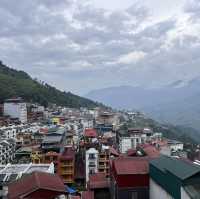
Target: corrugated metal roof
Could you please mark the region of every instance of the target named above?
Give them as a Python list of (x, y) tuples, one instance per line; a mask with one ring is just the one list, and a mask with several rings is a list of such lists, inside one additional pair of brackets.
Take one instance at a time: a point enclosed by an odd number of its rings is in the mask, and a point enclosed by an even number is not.
[(61, 142), (62, 138), (62, 136), (45, 136), (43, 142), (42, 140), (43, 145), (45, 143), (54, 143)]
[(170, 172), (174, 175), (178, 177), (179, 179), (184, 180), (200, 172), (200, 166), (198, 166), (194, 164), (187, 161), (185, 161), (181, 159), (174, 158), (166, 156), (161, 156), (160, 158), (152, 160), (150, 163), (152, 165), (164, 172), (166, 172), (166, 170)]
[(106, 177), (104, 173), (95, 173), (97, 174), (90, 175), (89, 180), (89, 181), (88, 185), (90, 189), (95, 189), (108, 188), (110, 187), (110, 183), (108, 179)]
[(140, 157), (135, 158), (131, 158), (121, 157), (122, 158), (115, 159), (113, 162), (113, 164), (117, 174), (119, 175), (136, 174), (148, 174), (149, 170), (149, 164), (147, 159)]
[(50, 190), (62, 193), (66, 192), (65, 191), (65, 187), (63, 181), (57, 175), (39, 172), (35, 172), (30, 175), (28, 175), (24, 177), (13, 183), (9, 184), (8, 188), (8, 192), (9, 198), (19, 198), (23, 195), (24, 196), (27, 194), (29, 194), (37, 190), (37, 189)]

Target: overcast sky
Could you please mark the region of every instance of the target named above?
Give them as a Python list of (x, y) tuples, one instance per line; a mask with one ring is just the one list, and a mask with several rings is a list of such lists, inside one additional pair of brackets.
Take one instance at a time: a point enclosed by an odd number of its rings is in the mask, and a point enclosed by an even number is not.
[(63, 90), (75, 92), (82, 95), (93, 89), (103, 88), (112, 86), (127, 85), (149, 87), (160, 87), (178, 80), (182, 80), (187, 81), (200, 76), (200, 0), (170, 0), (166, 1), (156, 0), (68, 0), (0, 0), (0, 59), (6, 64), (14, 68), (26, 71), (32, 76), (49, 83)]

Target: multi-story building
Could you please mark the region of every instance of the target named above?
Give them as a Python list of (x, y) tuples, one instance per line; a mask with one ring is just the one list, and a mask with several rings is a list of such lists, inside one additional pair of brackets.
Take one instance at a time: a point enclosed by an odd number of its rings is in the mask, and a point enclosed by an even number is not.
[[(32, 151), (32, 152), (30, 156), (31, 156), (31, 160), (33, 164), (37, 164), (46, 163), (43, 160), (44, 157), (41, 151), (39, 150), (36, 150)], [(48, 163), (51, 163), (52, 161), (51, 162), (47, 162)]]
[(170, 146), (171, 151), (175, 151), (174, 152), (178, 151), (182, 151), (183, 149), (184, 144), (182, 142), (175, 140), (169, 140), (168, 143), (169, 148)]
[(90, 148), (90, 149), (86, 151), (85, 163), (86, 171), (86, 182), (88, 182), (90, 174), (93, 174), (98, 172), (98, 163), (99, 165), (98, 158), (99, 154), (98, 150), (97, 150), (94, 148)]
[(66, 129), (64, 128), (58, 128), (60, 129), (56, 129), (51, 132), (48, 132), (45, 136), (41, 144), (42, 150), (45, 152), (52, 151), (59, 152), (61, 147), (61, 145), (65, 144), (64, 141), (65, 143), (66, 133)]
[[(112, 170), (111, 177), (111, 198), (113, 199), (117, 198), (118, 199), (148, 199), (149, 197), (149, 166), (148, 159), (146, 158), (138, 157), (132, 158), (124, 157), (120, 157), (120, 158), (113, 160), (111, 167), (112, 167), (111, 172)], [(157, 199), (157, 197), (156, 197), (153, 199)]]
[(20, 98), (16, 98), (12, 99), (9, 99), (4, 102), (4, 115), (8, 115), (12, 118), (18, 118), (21, 122), (22, 123), (26, 123), (27, 121), (27, 110), (26, 103)]
[(73, 148), (71, 147), (65, 147), (64, 152), (59, 155), (58, 170), (57, 172), (62, 178), (64, 182), (64, 183), (69, 184), (74, 183), (75, 177), (75, 152)]
[(15, 139), (17, 134), (17, 127), (13, 126), (9, 126), (11, 127), (4, 127), (0, 128), (1, 137), (2, 136), (6, 138), (7, 139), (11, 139), (9, 138)]
[(136, 129), (132, 128), (134, 129), (128, 129), (127, 134), (124, 136), (123, 134), (119, 136), (119, 148), (121, 152), (121, 153), (125, 153), (130, 149), (136, 149), (137, 146), (141, 144), (143, 144), (147, 142), (147, 133), (142, 130), (144, 129)]
[(50, 151), (42, 154), (42, 152), (38, 150), (37, 151), (33, 151), (31, 155), (32, 163), (37, 163), (35, 164), (43, 163), (48, 164), (53, 163), (55, 172), (56, 173), (62, 178), (65, 184), (69, 184), (74, 183), (75, 177), (75, 150), (70, 146), (63, 148), (63, 152), (58, 153), (54, 151)]
[(100, 113), (97, 119), (97, 122), (102, 124), (109, 125), (117, 126), (119, 123), (119, 118), (117, 114), (108, 112), (102, 112), (104, 113)]
[(142, 141), (141, 136), (137, 135), (136, 135), (132, 137), (121, 137), (120, 140), (119, 148), (121, 152), (121, 153), (125, 153), (130, 149), (134, 149), (140, 144), (142, 144)]
[(1, 140), (0, 141), (0, 164), (5, 164), (10, 163), (14, 160), (15, 156), (15, 151), (16, 147), (15, 140), (11, 139), (3, 139)]
[(109, 177), (110, 173), (110, 169), (108, 168), (110, 168), (109, 164), (110, 156), (110, 148), (107, 146), (102, 146), (102, 148), (99, 153), (98, 165), (98, 169), (100, 173), (104, 173), (106, 177)]

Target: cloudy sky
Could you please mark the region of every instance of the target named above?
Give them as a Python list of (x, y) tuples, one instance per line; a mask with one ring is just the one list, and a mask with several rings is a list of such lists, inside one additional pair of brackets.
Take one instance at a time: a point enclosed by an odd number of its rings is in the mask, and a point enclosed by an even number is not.
[(6, 64), (14, 68), (26, 71), (32, 76), (49, 83), (63, 90), (70, 91), (83, 95), (89, 91), (95, 89), (113, 86), (126, 85), (149, 87), (160, 87), (178, 80), (182, 80), (186, 81), (200, 76), (200, 0), (170, 0), (166, 1), (154, 0), (60, 0), (0, 0), (0, 59)]

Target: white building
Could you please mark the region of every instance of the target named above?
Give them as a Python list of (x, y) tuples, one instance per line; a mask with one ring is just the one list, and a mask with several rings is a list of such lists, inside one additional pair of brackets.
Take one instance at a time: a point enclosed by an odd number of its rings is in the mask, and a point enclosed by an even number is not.
[(92, 174), (97, 173), (98, 171), (98, 156), (99, 152), (94, 148), (90, 148), (90, 149), (86, 151), (86, 164), (85, 162), (86, 168), (86, 181), (87, 183), (89, 179), (89, 175)]
[(15, 140), (11, 139), (2, 139), (4, 140), (0, 140), (0, 164), (6, 164), (12, 162), (14, 160), (15, 156), (16, 145)]
[(184, 146), (184, 144), (182, 142), (174, 140), (169, 140), (168, 142), (169, 148), (170, 146), (171, 151), (182, 151)]
[(9, 138), (15, 139), (17, 134), (17, 127), (15, 126), (10, 126), (8, 127), (1, 127), (0, 129), (0, 133), (1, 137), (3, 137), (7, 139), (11, 139)]
[(4, 115), (7, 115), (11, 117), (12, 118), (18, 118), (22, 123), (26, 123), (27, 121), (27, 110), (26, 103), (21, 100), (23, 99), (19, 98), (15, 98), (17, 99), (9, 99), (5, 101), (4, 106)]
[(120, 137), (119, 150), (120, 148), (121, 153), (125, 153), (130, 149), (136, 149), (136, 148), (138, 145), (146, 142), (146, 135), (144, 134), (140, 135), (142, 134), (137, 134), (139, 135), (135, 135), (130, 137)]
[(87, 128), (93, 128), (93, 124), (94, 124), (93, 120), (85, 119), (81, 119), (80, 123), (82, 124), (83, 128), (83, 130)]

